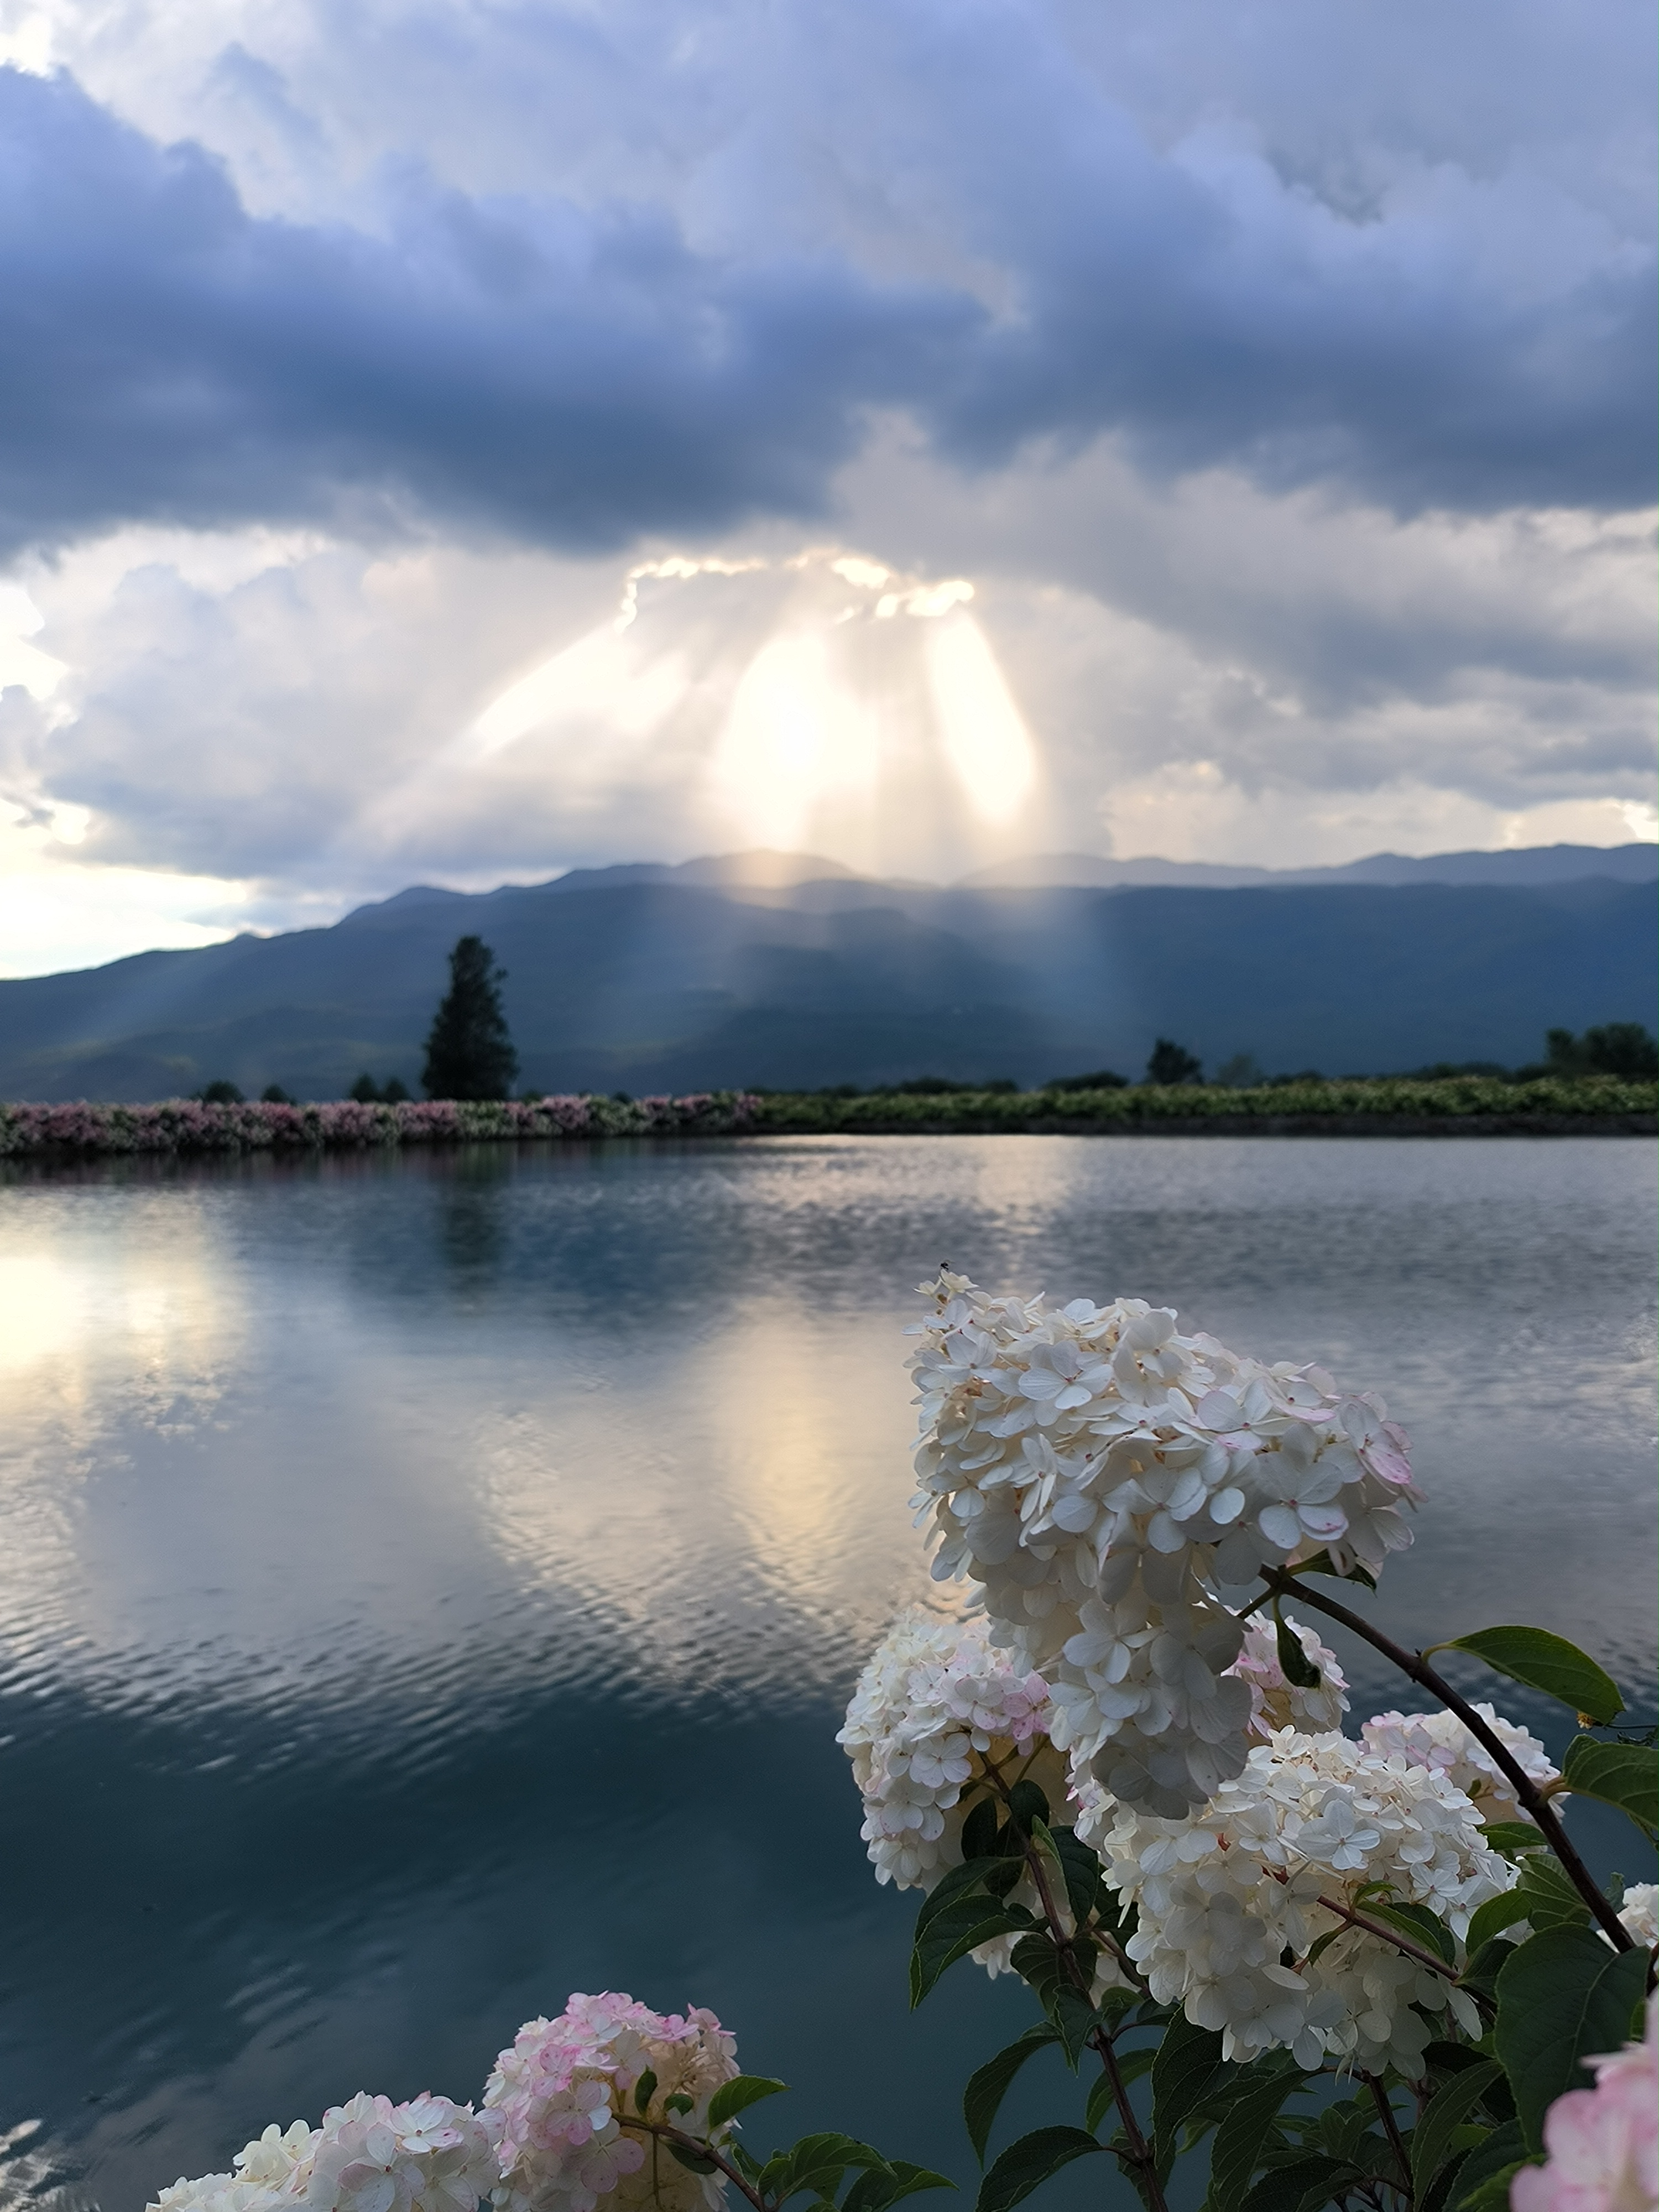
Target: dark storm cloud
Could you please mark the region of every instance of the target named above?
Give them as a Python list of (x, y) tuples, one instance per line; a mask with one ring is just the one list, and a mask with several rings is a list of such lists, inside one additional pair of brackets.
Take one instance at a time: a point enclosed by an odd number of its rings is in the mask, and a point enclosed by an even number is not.
[(1655, 337), (1650, 258), (1594, 224), (1517, 275), (1526, 196), (1500, 209), (1501, 252), (1461, 203), (1406, 220), (1351, 219), (1237, 149), (1177, 161), (1078, 86), (1010, 66), (977, 52), (968, 153), (939, 154), (940, 189), (963, 204), (963, 238), (1006, 278), (995, 309), (946, 281), (880, 282), (848, 254), (805, 257), (772, 241), (718, 255), (692, 250), (670, 205), (481, 197), (406, 176), (386, 231), (252, 216), (216, 161), (191, 144), (162, 148), (103, 110), (71, 80), (0, 72), (0, 544), (57, 543), (125, 520), (423, 520), (577, 549), (616, 544), (645, 530), (720, 529), (750, 514), (812, 514), (876, 407), (905, 408), (962, 464), (995, 465), (1035, 438), (1071, 444), (1110, 430), (1159, 471), (1230, 463), (1273, 485), (1327, 480), (1392, 507), (1632, 506), (1651, 496)]
[(65, 76), (47, 82), (0, 70), (0, 290), (10, 303), (0, 337), (0, 526), (13, 546), (138, 518), (200, 525), (334, 516), (352, 495), (568, 546), (611, 545), (645, 528), (719, 526), (753, 511), (811, 512), (830, 471), (853, 448), (862, 406), (908, 395), (978, 316), (970, 302), (915, 288), (876, 289), (845, 266), (795, 262), (741, 269), (692, 254), (665, 214), (479, 203), (456, 192), (406, 185), (394, 236), (251, 218), (218, 164), (189, 144), (162, 149), (106, 113)]

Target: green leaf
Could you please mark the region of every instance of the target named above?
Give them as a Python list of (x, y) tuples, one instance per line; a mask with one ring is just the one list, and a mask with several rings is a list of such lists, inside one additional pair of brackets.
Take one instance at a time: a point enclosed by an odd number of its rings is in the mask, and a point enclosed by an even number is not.
[(1631, 2035), (1633, 2013), (1644, 1991), (1648, 1954), (1641, 1948), (1617, 1953), (1589, 1928), (1559, 1926), (1536, 1933), (1520, 1947), (1497, 1978), (1498, 2009), (1492, 2046), (1510, 2080), (1526, 2150), (1542, 2149), (1542, 2125), (1549, 2104), (1570, 2088), (1589, 2085), (1583, 2057), (1618, 2051)]
[(871, 2168), (860, 2173), (843, 2197), (840, 2212), (886, 2212), (886, 2208), (915, 2193), (937, 2188), (956, 2188), (947, 2178), (905, 2160), (892, 2160), (883, 2169)]
[(1375, 1577), (1358, 1563), (1348, 1571), (1338, 1571), (1328, 1549), (1322, 1549), (1308, 1560), (1299, 1563), (1293, 1571), (1296, 1575), (1314, 1574), (1352, 1581), (1374, 1591), (1377, 1586)]
[(1519, 2121), (1509, 2121), (1493, 2130), (1484, 2143), (1471, 2151), (1459, 2172), (1458, 2185), (1452, 2196), (1455, 2208), (1470, 2202), (1493, 2177), (1509, 2172), (1523, 2159), (1525, 2149)]
[(1029, 1927), (1029, 1917), (1014, 1917), (1009, 1911), (982, 1897), (960, 1897), (917, 1936), (910, 1963), (911, 2008), (920, 2004), (949, 1966), (980, 1944), (1011, 1932), (1021, 1931)]
[(1238, 2212), (1281, 2106), (1304, 2080), (1300, 2070), (1286, 2070), (1257, 2082), (1232, 2103), (1218, 2126), (1212, 2152), (1208, 2203), (1211, 2212)]
[(988, 1796), (981, 1798), (966, 1817), (962, 1833), (962, 1846), (966, 1861), (997, 1855), (999, 1816), (996, 1801)]
[(1091, 1847), (1077, 1838), (1073, 1829), (1062, 1826), (1049, 1830), (1049, 1838), (1063, 1872), (1068, 1901), (1075, 1920), (1081, 1927), (1097, 1906), (1105, 1884), (1104, 1870), (1099, 1857)]
[(1486, 1900), (1470, 1917), (1466, 1948), (1468, 1956), (1473, 1960), (1486, 1942), (1517, 1921), (1528, 1917), (1528, 1905), (1525, 1894), (1518, 1887)]
[(1527, 1915), (1534, 1930), (1558, 1926), (1582, 1926), (1588, 1923), (1590, 1911), (1576, 1886), (1548, 1850), (1542, 1850), (1526, 1855), (1520, 1862), (1520, 1878), (1516, 1893), (1526, 1903)]
[(1279, 1615), (1275, 1607), (1276, 1646), (1279, 1666), (1287, 1681), (1295, 1686), (1305, 1689), (1319, 1687), (1322, 1680), (1319, 1671), (1308, 1658), (1298, 1637)]
[(671, 2142), (665, 2146), (674, 2159), (683, 2166), (694, 2172), (704, 2174), (718, 2171), (713, 2160), (703, 2154)]
[(982, 2166), (989, 2135), (1007, 2089), (1029, 2057), (1037, 2051), (1058, 2040), (1058, 2031), (1046, 2021), (1036, 2025), (976, 2070), (968, 2081), (963, 2098), (963, 2118), (979, 2163)]
[(1058, 2031), (1068, 2064), (1075, 2073), (1080, 2055), (1093, 2032), (1102, 2024), (1091, 2002), (1067, 1983), (1060, 1980), (1051, 1993), (1048, 2012)]
[(1057, 2125), (1040, 2129), (1024, 2136), (1002, 2152), (984, 2179), (974, 2212), (1008, 2212), (1052, 2175), (1078, 2158), (1101, 2151), (1103, 2146), (1091, 2135), (1077, 2128)]
[(1543, 1840), (1540, 1832), (1534, 1823), (1528, 1821), (1492, 1822), (1482, 1830), (1482, 1838), (1488, 1848), (1510, 1857), (1521, 1852), (1539, 1848)]
[(1609, 1724), (1625, 1707), (1620, 1693), (1610, 1678), (1594, 1661), (1565, 1639), (1543, 1631), (1524, 1626), (1497, 1626), (1434, 1647), (1469, 1652), (1498, 1672), (1551, 1696), (1594, 1723)]
[(1419, 2197), (1426, 2191), (1451, 2149), (1457, 2130), (1481, 2100), (1483, 2094), (1502, 2069), (1494, 2063), (1491, 2062), (1460, 2071), (1435, 2092), (1412, 2133), (1409, 2147), (1413, 2194)]
[(1050, 1809), (1047, 1796), (1038, 1785), (1027, 1779), (1016, 1783), (1009, 1792), (1008, 1807), (1011, 1821), (1029, 1832), (1034, 1822), (1048, 1820)]
[(1152, 2130), (1160, 2158), (1167, 2146), (1174, 2142), (1176, 2128), (1195, 2112), (1222, 2075), (1224, 2038), (1220, 2032), (1194, 2027), (1182, 2014), (1176, 2015), (1157, 2049), (1152, 2069)]
[(1481, 2185), (1459, 2199), (1459, 2212), (1510, 2212), (1511, 2184), (1514, 2177), (1526, 2164), (1536, 2162), (1516, 2159), (1510, 2160), (1495, 2172), (1489, 2175)]
[(741, 2075), (723, 2084), (711, 2097), (707, 2112), (710, 2129), (720, 2127), (753, 2104), (787, 2089), (787, 2083), (771, 2078)]
[(1596, 1799), (1625, 1812), (1650, 1837), (1659, 1832), (1659, 1749), (1635, 1744), (1602, 1742), (1589, 1735), (1580, 1735), (1568, 1747), (1562, 1778), (1575, 1794)]
[(1419, 1948), (1441, 1959), (1448, 1966), (1455, 1964), (1455, 1942), (1449, 1928), (1423, 1905), (1401, 1900), (1389, 1899), (1372, 1902), (1366, 1908), (1368, 1916), (1395, 1928), (1413, 1940)]
[[(1115, 2094), (1111, 2077), (1103, 2070), (1091, 2089), (1085, 2111), (1085, 2127), (1093, 2134), (1107, 2117), (1116, 2111)], [(1119, 2077), (1126, 2089), (1152, 2069), (1157, 2057), (1157, 2046), (1149, 2045), (1115, 2053)]]
[(675, 2093), (665, 2100), (665, 2110), (677, 2116), (682, 2116), (695, 2111), (695, 2100), (684, 2093)]
[(645, 2112), (658, 2086), (658, 2077), (653, 2070), (647, 2069), (640, 2076), (634, 2090), (634, 2101), (635, 2112), (641, 2115)]
[(915, 1933), (918, 1941), (929, 1924), (962, 1896), (981, 1889), (991, 1869), (984, 1859), (970, 1859), (948, 1871), (923, 1901), (918, 1911)]
[(1322, 2205), (1332, 2198), (1340, 2176), (1355, 2176), (1352, 2166), (1322, 2154), (1316, 2154), (1271, 2169), (1251, 2188), (1243, 2201), (1243, 2212), (1300, 2212), (1300, 2207)]

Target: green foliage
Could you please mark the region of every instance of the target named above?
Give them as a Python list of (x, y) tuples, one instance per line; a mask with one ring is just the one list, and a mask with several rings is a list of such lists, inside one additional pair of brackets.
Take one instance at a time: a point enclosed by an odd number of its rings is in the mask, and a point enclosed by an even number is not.
[(710, 2129), (718, 2129), (757, 2102), (787, 2089), (787, 2084), (771, 2077), (741, 2075), (719, 2087), (710, 2099), (708, 2115)]
[(244, 1103), (244, 1094), (235, 1084), (225, 1079), (217, 1079), (208, 1083), (195, 1096), (201, 1103), (213, 1104), (239, 1104)]
[(296, 1103), (279, 1085), (272, 1083), (266, 1085), (260, 1094), (260, 1099), (263, 1103), (292, 1104)]
[(1659, 1044), (1644, 1025), (1632, 1021), (1591, 1027), (1577, 1038), (1567, 1029), (1551, 1029), (1546, 1035), (1550, 1069), (1566, 1075), (1607, 1074), (1629, 1080), (1651, 1079), (1659, 1075)]
[(1629, 2038), (1645, 1985), (1649, 1954), (1638, 1949), (1615, 1953), (1600, 1935), (1586, 1927), (1560, 1925), (1542, 1929), (1520, 1946), (1497, 1978), (1498, 2012), (1492, 2037), (1495, 2053), (1508, 2079), (1525, 2148), (1534, 2153), (1541, 2148), (1543, 2120), (1551, 2102), (1571, 2088), (1589, 2085), (1583, 2057), (1617, 2050)]
[(964, 2122), (977, 2159), (982, 2166), (991, 2130), (1008, 2087), (1030, 2056), (1058, 2041), (1058, 2032), (1046, 2021), (1037, 2023), (973, 2073), (963, 2097)]
[(1055, 2172), (1081, 2157), (1101, 2151), (1104, 2148), (1091, 2132), (1073, 2126), (1054, 2125), (1031, 2131), (1001, 2153), (984, 2179), (974, 2212), (1008, 2212)]
[(1581, 1734), (1569, 1746), (1563, 1769), (1564, 1780), (1573, 1793), (1607, 1803), (1626, 1813), (1650, 1838), (1659, 1832), (1659, 1753), (1653, 1746), (1605, 1741)]
[(1434, 1648), (1462, 1650), (1480, 1658), (1496, 1671), (1546, 1693), (1594, 1723), (1609, 1723), (1624, 1710), (1624, 1701), (1615, 1685), (1600, 1667), (1566, 1639), (1538, 1629), (1522, 1626), (1499, 1626), (1460, 1638)]
[(450, 988), (439, 1007), (427, 1041), (422, 1084), (429, 1097), (463, 1100), (506, 1100), (519, 1064), (501, 1002), (500, 986), (506, 979), (489, 947), (476, 935), (460, 938), (450, 954)]

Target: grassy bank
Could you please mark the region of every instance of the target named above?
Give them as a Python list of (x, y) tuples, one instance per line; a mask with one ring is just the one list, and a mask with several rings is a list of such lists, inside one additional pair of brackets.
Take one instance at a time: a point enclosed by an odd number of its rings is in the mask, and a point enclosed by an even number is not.
[(1016, 1092), (962, 1091), (934, 1094), (875, 1092), (853, 1097), (771, 1093), (758, 1098), (752, 1126), (763, 1132), (928, 1133), (1008, 1132), (1094, 1133), (1648, 1133), (1655, 1129), (1659, 1084), (1600, 1076), (1571, 1079), (1551, 1077), (1521, 1082), (1482, 1077), (1303, 1080), (1241, 1090), (1200, 1085)]
[(1602, 1077), (1519, 1082), (1462, 1076), (1447, 1079), (1305, 1080), (1241, 1091), (1200, 1085), (1024, 1092), (968, 1090), (937, 1093), (873, 1092), (854, 1096), (730, 1091), (630, 1099), (566, 1094), (528, 1102), (279, 1104), (178, 1100), (147, 1104), (0, 1104), (0, 1158), (352, 1149), (555, 1139), (801, 1133), (1366, 1134), (1653, 1133), (1659, 1085)]

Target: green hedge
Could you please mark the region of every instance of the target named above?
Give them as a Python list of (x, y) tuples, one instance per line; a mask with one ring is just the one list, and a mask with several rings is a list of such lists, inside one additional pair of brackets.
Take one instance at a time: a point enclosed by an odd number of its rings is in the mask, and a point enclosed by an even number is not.
[(768, 1093), (755, 1101), (751, 1128), (764, 1133), (1078, 1130), (1128, 1131), (1158, 1126), (1225, 1121), (1246, 1129), (1255, 1123), (1376, 1117), (1414, 1122), (1511, 1121), (1518, 1127), (1653, 1115), (1659, 1106), (1659, 1084), (1606, 1077), (1515, 1082), (1483, 1076), (1437, 1079), (1398, 1078), (1297, 1082), (1244, 1089), (1199, 1085), (1007, 1092), (973, 1090), (931, 1094), (873, 1092), (854, 1097)]

